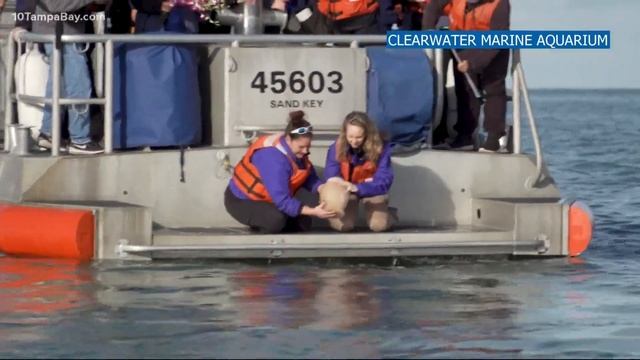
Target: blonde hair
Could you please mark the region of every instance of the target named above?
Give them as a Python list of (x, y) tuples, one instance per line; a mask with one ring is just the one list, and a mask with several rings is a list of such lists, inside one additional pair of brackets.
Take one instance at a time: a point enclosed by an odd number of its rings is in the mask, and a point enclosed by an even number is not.
[(383, 141), (381, 136), (374, 121), (372, 121), (366, 113), (355, 111), (348, 114), (345, 118), (337, 141), (336, 142), (336, 159), (341, 162), (344, 161), (348, 161), (348, 155), (349, 145), (346, 136), (346, 130), (348, 125), (358, 126), (365, 131), (365, 140), (362, 146), (365, 156), (365, 160), (369, 160), (376, 164), (383, 150)]

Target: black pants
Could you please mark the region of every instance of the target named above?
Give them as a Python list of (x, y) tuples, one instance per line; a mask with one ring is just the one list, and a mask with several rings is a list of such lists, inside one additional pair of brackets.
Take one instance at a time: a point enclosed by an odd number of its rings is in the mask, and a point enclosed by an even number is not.
[[(505, 79), (508, 71), (509, 55), (509, 50), (500, 50), (498, 54), (486, 68), (483, 72), (479, 74), (469, 73), (469, 74), (481, 93), (485, 92), (486, 101), (484, 105), (484, 127), (487, 132), (492, 134), (501, 135), (505, 134), (505, 125), (507, 102)], [(458, 120), (454, 128), (460, 136), (471, 136), (478, 124), (482, 104), (480, 100), (476, 99), (470, 86), (463, 73), (457, 71), (457, 67), (458, 63), (454, 59), (454, 65), (455, 87), (457, 100)]]
[(236, 220), (241, 223), (250, 227), (252, 231), (256, 231), (264, 234), (285, 233), (309, 231), (311, 227), (311, 218), (307, 216), (290, 217), (280, 211), (273, 204), (265, 202), (240, 199), (233, 194), (228, 186), (224, 198), (225, 207), (228, 213)]

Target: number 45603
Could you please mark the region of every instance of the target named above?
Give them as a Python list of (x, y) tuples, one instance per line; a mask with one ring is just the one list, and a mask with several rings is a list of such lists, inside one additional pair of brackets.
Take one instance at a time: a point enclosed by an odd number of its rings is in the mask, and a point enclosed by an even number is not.
[(320, 93), (325, 90), (335, 94), (343, 91), (343, 76), (341, 72), (337, 71), (330, 71), (325, 76), (322, 72), (316, 71), (312, 71), (307, 75), (302, 71), (293, 71), (287, 77), (287, 73), (283, 71), (274, 71), (266, 73), (263, 71), (259, 71), (251, 82), (251, 88), (259, 89), (262, 94), (269, 90), (276, 94), (281, 94), (288, 90), (296, 94), (304, 93), (307, 89), (313, 93)]

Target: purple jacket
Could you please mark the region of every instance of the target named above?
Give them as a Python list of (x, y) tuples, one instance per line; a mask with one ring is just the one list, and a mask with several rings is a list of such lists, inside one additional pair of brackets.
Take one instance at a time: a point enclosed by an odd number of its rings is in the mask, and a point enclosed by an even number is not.
[[(296, 217), (300, 215), (303, 204), (290, 193), (289, 188), (289, 180), (293, 172), (291, 163), (284, 154), (274, 147), (257, 150), (252, 157), (251, 162), (258, 170), (264, 184), (276, 207), (285, 214), (291, 217)], [(317, 192), (317, 189), (322, 183), (312, 166), (310, 175), (303, 186), (308, 190), (312, 192)], [(241, 199), (249, 199), (236, 185), (232, 178), (229, 184), (230, 189), (235, 196)], [(283, 137), (280, 142), (286, 150), (290, 157), (297, 160), (295, 161), (300, 168), (304, 168), (304, 162), (296, 158)]]
[[(377, 169), (372, 182), (364, 182), (357, 185), (357, 195), (360, 197), (370, 197), (387, 194), (392, 184), (394, 176), (390, 158), (391, 154), (391, 148), (389, 144), (385, 143), (380, 157), (377, 164)], [(334, 142), (329, 148), (326, 159), (326, 163), (324, 173), (324, 178), (328, 179), (332, 177), (341, 177), (341, 165), (336, 159), (336, 143)], [(351, 157), (351, 163), (354, 165), (362, 165), (365, 161), (362, 154), (358, 155), (354, 153), (350, 148), (351, 155), (356, 155)]]

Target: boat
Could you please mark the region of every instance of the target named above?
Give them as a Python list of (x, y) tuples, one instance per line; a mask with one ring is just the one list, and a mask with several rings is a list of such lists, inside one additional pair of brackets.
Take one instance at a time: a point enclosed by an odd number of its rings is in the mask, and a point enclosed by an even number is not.
[[(54, 95), (49, 99), (17, 93), (14, 85), (16, 49), (24, 43), (55, 42), (56, 36), (22, 33), (15, 37), (3, 34), (5, 88), (2, 97), (4, 121), (3, 148), (0, 157), (0, 251), (8, 255), (67, 258), (86, 260), (122, 259), (127, 260), (200, 258), (231, 259), (336, 258), (393, 258), (459, 255), (497, 255), (539, 257), (578, 256), (587, 249), (592, 236), (593, 218), (587, 206), (577, 200), (564, 198), (546, 167), (519, 52), (512, 55), (512, 152), (506, 153), (453, 152), (433, 150), (430, 143), (395, 154), (392, 159), (395, 176), (389, 204), (398, 209), (400, 221), (390, 232), (373, 233), (361, 227), (350, 233), (336, 233), (324, 222), (315, 220), (312, 232), (292, 234), (254, 234), (231, 218), (223, 208), (223, 194), (234, 168), (253, 139), (260, 135), (282, 131), (287, 112), (307, 100), (323, 106), (304, 105), (316, 131), (310, 158), (321, 174), (327, 148), (337, 135), (342, 118), (350, 111), (368, 109), (367, 85), (370, 68), (368, 49), (385, 44), (384, 35), (344, 36), (268, 35), (259, 33), (265, 22), (277, 23), (282, 19), (266, 10), (263, 15), (247, 1), (229, 17), (237, 29), (236, 35), (117, 35), (113, 34), (61, 36), (60, 42), (92, 42), (101, 50), (96, 64), (99, 76), (97, 96), (89, 101), (104, 108), (104, 155), (72, 156), (60, 151), (60, 112), (54, 115), (53, 151), (44, 153), (33, 151), (28, 128), (21, 126), (13, 109), (16, 103), (41, 104), (48, 100), (54, 107), (79, 101)], [(204, 145), (182, 148), (114, 151), (113, 56), (116, 43), (145, 44), (196, 44), (206, 55), (199, 71), (203, 92)], [(323, 78), (324, 89), (295, 92), (289, 87), (282, 96), (275, 96), (255, 85), (258, 74), (272, 74), (277, 70), (288, 76), (295, 73)], [(449, 109), (444, 107), (447, 78), (443, 50), (423, 51), (435, 84), (431, 125), (436, 124)], [(533, 153), (524, 152), (522, 142), (526, 129), (532, 133)], [(341, 97), (325, 90), (337, 77), (340, 73)], [(54, 52), (53, 77), (60, 77), (59, 52)], [(300, 199), (317, 204), (317, 198), (301, 190)]]

